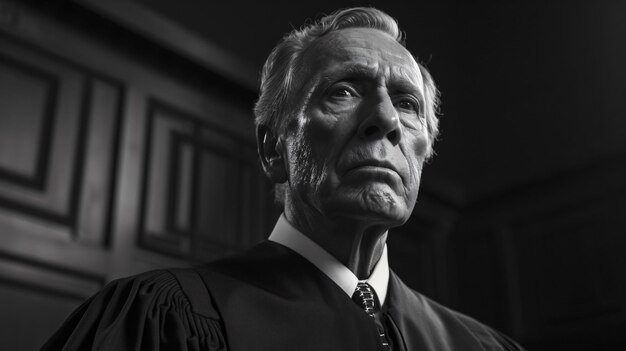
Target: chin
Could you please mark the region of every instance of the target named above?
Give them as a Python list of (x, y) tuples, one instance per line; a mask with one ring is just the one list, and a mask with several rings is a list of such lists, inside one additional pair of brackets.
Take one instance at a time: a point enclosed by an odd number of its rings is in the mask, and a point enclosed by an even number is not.
[(410, 216), (410, 211), (406, 205), (405, 200), (392, 192), (384, 191), (364, 192), (362, 191), (356, 194), (352, 193), (345, 194), (337, 193), (326, 201), (326, 212), (330, 218), (339, 218), (337, 217), (351, 218), (356, 220), (378, 224), (382, 224), (390, 228), (399, 226), (405, 223)]

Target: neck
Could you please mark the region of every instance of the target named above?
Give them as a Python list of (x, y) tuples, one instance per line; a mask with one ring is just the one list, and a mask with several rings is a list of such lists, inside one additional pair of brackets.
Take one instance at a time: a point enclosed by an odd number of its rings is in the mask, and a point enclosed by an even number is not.
[(316, 216), (305, 216), (299, 215), (285, 207), (285, 215), (288, 221), (304, 234), (335, 257), (356, 275), (358, 279), (367, 279), (370, 275), (381, 256), (386, 242), (388, 228), (380, 224), (372, 224), (353, 219), (330, 220), (326, 218), (321, 219)]

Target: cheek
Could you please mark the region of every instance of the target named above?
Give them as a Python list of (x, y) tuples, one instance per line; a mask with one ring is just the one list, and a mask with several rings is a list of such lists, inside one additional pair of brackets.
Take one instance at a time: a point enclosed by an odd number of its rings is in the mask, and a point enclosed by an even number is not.
[(331, 113), (319, 108), (311, 108), (301, 115), (298, 128), (298, 133), (296, 133), (297, 142), (302, 142), (308, 145), (309, 151), (309, 155), (314, 163), (325, 166), (326, 168), (335, 166), (334, 162), (343, 148), (346, 138), (346, 134), (349, 128), (346, 123), (347, 119), (336, 113)]
[(430, 141), (426, 133), (420, 133), (418, 134), (414, 133), (406, 134), (404, 136), (403, 151), (407, 157), (409, 161), (411, 166), (415, 167), (419, 166), (421, 171), (421, 165), (425, 160), (430, 148)]
[(312, 123), (306, 122), (304, 124), (300, 124), (294, 133), (289, 146), (290, 182), (302, 193), (308, 193), (318, 188), (325, 178), (327, 172), (325, 142), (318, 137), (317, 132), (313, 132)]
[(407, 185), (409, 193), (416, 191), (419, 186), (422, 169), (427, 154), (430, 146), (429, 141), (426, 135), (421, 135), (417, 136), (413, 135), (407, 138), (409, 142), (405, 144), (404, 151), (410, 170), (411, 183)]
[(427, 154), (429, 150), (430, 146), (430, 141), (427, 134), (423, 133), (418, 136), (413, 136), (412, 149), (417, 158), (423, 161)]
[(340, 114), (331, 112), (321, 108), (310, 108), (302, 115), (300, 125), (303, 135), (305, 135), (313, 141), (316, 146), (325, 146), (329, 144), (327, 141), (332, 138), (332, 134), (339, 128), (340, 121), (342, 120)]

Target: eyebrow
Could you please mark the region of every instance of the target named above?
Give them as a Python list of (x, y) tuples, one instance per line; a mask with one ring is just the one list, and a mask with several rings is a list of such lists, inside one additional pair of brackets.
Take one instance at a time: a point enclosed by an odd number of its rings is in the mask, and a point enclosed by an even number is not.
[(335, 81), (345, 79), (355, 78), (376, 79), (376, 74), (373, 68), (369, 66), (361, 64), (352, 63), (350, 64), (344, 64), (338, 67), (325, 72), (322, 75), (320, 81), (324, 83), (329, 84)]

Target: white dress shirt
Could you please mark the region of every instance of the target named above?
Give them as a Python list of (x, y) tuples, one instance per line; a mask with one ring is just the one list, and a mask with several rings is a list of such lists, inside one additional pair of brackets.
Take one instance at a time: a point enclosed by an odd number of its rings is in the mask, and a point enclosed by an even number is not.
[(376, 264), (370, 276), (367, 280), (359, 280), (354, 273), (332, 255), (291, 225), (282, 214), (278, 220), (269, 238), (269, 240), (283, 245), (298, 253), (314, 265), (325, 274), (334, 282), (350, 297), (351, 297), (356, 289), (358, 282), (366, 282), (370, 284), (376, 293), (381, 304), (384, 304), (387, 292), (389, 277), (389, 268), (387, 256), (387, 246), (385, 245), (383, 252), (379, 260)]

